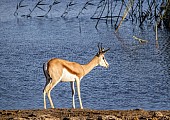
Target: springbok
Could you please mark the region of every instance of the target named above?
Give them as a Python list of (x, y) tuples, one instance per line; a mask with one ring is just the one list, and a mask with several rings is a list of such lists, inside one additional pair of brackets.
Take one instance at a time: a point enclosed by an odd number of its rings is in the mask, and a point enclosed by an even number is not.
[(44, 97), (44, 109), (46, 109), (46, 93), (50, 102), (51, 108), (54, 108), (50, 93), (53, 88), (60, 82), (69, 82), (71, 83), (72, 95), (72, 107), (75, 108), (75, 104), (74, 97), (75, 93), (74, 82), (76, 81), (78, 95), (81, 109), (83, 109), (80, 92), (80, 82), (83, 77), (91, 71), (94, 67), (99, 65), (108, 68), (109, 66), (109, 65), (104, 56), (104, 55), (110, 48), (106, 50), (105, 51), (103, 47), (102, 49), (102, 45), (98, 44), (98, 48), (99, 50), (98, 52), (89, 63), (81, 65), (81, 64), (74, 62), (72, 62), (65, 60), (57, 58), (50, 59), (49, 61), (43, 64), (43, 68), (44, 74), (46, 78), (46, 83), (43, 91)]

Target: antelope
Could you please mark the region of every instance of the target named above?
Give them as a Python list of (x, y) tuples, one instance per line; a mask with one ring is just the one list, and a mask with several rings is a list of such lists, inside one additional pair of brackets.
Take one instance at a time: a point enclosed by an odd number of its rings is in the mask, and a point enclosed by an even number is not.
[(53, 58), (51, 59), (47, 62), (43, 64), (43, 68), (44, 74), (46, 78), (46, 83), (43, 91), (44, 99), (44, 109), (46, 109), (46, 93), (47, 95), (52, 109), (53, 107), (54, 109), (54, 105), (52, 101), (51, 96), (50, 94), (52, 89), (60, 82), (70, 82), (71, 86), (72, 94), (72, 107), (75, 108), (75, 102), (74, 97), (75, 93), (74, 82), (76, 82), (77, 89), (80, 106), (81, 109), (83, 109), (80, 92), (80, 82), (83, 77), (87, 74), (95, 67), (99, 65), (104, 67), (108, 69), (109, 65), (105, 58), (104, 54), (111, 48), (104, 50), (104, 48), (102, 48), (102, 44), (99, 43), (98, 46), (98, 53), (93, 57), (91, 61), (86, 64), (81, 64), (74, 62), (72, 62), (58, 58)]

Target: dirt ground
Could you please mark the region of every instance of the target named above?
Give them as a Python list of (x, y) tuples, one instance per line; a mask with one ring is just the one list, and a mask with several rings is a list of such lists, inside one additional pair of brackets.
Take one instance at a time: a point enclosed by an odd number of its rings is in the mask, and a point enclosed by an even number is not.
[(146, 111), (141, 109), (131, 110), (99, 110), (81, 109), (48, 109), (46, 110), (40, 109), (38, 110), (0, 110), (0, 120), (170, 120), (170, 110), (164, 111)]

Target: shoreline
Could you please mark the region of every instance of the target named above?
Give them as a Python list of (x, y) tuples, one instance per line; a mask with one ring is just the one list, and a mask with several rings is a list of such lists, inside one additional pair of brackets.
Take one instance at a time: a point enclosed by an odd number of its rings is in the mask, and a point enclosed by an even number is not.
[(170, 120), (170, 110), (145, 110), (141, 109), (127, 110), (101, 110), (83, 109), (59, 109), (55, 108), (53, 109), (39, 109), (21, 110), (0, 110), (0, 120), (6, 120), (10, 119), (19, 120), (31, 119), (38, 120), (81, 120), (123, 120), (163, 120)]

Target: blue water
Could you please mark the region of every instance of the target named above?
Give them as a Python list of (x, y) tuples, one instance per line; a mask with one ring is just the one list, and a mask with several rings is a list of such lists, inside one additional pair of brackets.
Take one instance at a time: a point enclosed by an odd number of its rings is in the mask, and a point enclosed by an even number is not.
[[(105, 55), (107, 60), (110, 65), (108, 69), (100, 67), (95, 68), (86, 76), (81, 80), (81, 95), (84, 108), (95, 109), (136, 109), (138, 108), (150, 110), (161, 110), (170, 108), (170, 33), (165, 29), (159, 29), (158, 33), (159, 48), (156, 48), (155, 39), (155, 35), (152, 25), (143, 27), (142, 29), (128, 21), (124, 21), (117, 34), (114, 33), (114, 29), (109, 25), (106, 25), (104, 20), (99, 22), (98, 29), (95, 29), (96, 20), (90, 20), (90, 13), (94, 12), (93, 7), (89, 8), (84, 15), (83, 15), (78, 19), (73, 15), (77, 14), (75, 9), (64, 19), (60, 17), (62, 12), (55, 10), (50, 13), (50, 17), (46, 18), (39, 18), (35, 17), (27, 19), (19, 17), (17, 18), (13, 16), (16, 6), (17, 1), (7, 0), (9, 1), (3, 0), (0, 3), (0, 64), (1, 68), (0, 73), (0, 109), (43, 109), (43, 93), (42, 93), (45, 83), (45, 78), (43, 74), (42, 67), (43, 63), (52, 58), (56, 57), (85, 64), (91, 60), (98, 50), (97, 46), (98, 42), (102, 42), (104, 47), (112, 49)], [(59, 83), (52, 91), (52, 98), (56, 108), (72, 108), (72, 103), (70, 83)], [(132, 35), (134, 35), (142, 39), (148, 40), (148, 43), (140, 44), (137, 40), (133, 39)], [(79, 107), (79, 102), (76, 93), (76, 107)], [(61, 9), (65, 8), (66, 4), (61, 2)], [(50, 107), (49, 102), (48, 103), (47, 107)]]

